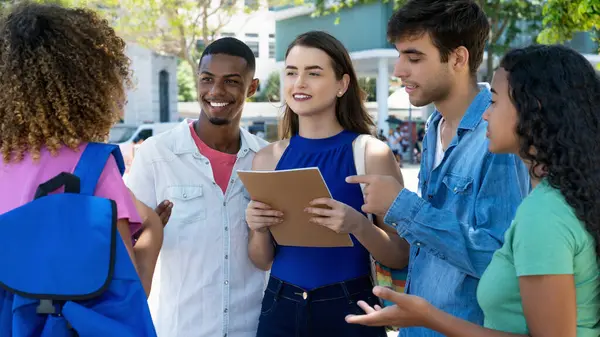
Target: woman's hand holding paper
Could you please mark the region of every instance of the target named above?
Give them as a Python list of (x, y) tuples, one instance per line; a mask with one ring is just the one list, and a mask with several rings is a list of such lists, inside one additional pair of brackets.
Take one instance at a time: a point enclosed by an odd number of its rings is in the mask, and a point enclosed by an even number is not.
[[(371, 222), (362, 214), (351, 207), (345, 204), (330, 198), (321, 198), (313, 200), (309, 205), (313, 207), (306, 207), (305, 211), (316, 216), (309, 221), (324, 226), (338, 233), (351, 234), (355, 234), (361, 230), (367, 225), (371, 225)], [(329, 207), (327, 208), (314, 207), (319, 205)]]
[(246, 221), (250, 229), (259, 232), (268, 232), (268, 227), (279, 224), (283, 221), (283, 213), (279, 211), (273, 209), (267, 204), (256, 201), (250, 201), (247, 207), (246, 212)]

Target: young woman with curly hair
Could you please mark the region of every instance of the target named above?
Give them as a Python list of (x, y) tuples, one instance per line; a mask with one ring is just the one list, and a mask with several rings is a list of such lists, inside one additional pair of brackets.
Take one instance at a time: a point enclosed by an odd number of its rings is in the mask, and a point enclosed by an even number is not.
[(380, 310), (360, 304), (368, 315), (348, 317), (349, 322), (370, 325), (422, 326), (451, 337), (506, 337), (510, 336), (555, 337), (596, 337), (600, 335), (600, 287), (598, 259), (600, 252), (600, 156), (596, 151), (600, 142), (600, 79), (591, 64), (581, 54), (562, 46), (531, 46), (509, 52), (502, 60), (492, 82), (493, 102), (484, 117), (488, 122), (489, 150), (495, 153), (517, 153), (529, 167), (533, 190), (520, 206), (512, 224), (506, 233), (503, 247), (495, 253), (478, 286), (477, 298), (485, 316), (484, 327), (477, 326), (442, 312), (420, 298), (377, 288), (373, 291), (379, 296), (394, 301), (397, 305)]
[[(62, 172), (72, 172), (88, 142), (106, 142), (111, 126), (119, 120), (126, 94), (125, 89), (130, 83), (129, 59), (124, 53), (125, 43), (104, 20), (91, 11), (80, 9), (69, 9), (58, 6), (25, 3), (6, 11), (0, 21), (0, 150), (2, 157), (0, 164), (0, 215), (33, 200), (37, 186)], [(162, 228), (144, 231), (134, 249), (131, 235), (140, 229), (143, 222), (141, 217), (151, 219), (150, 223), (161, 223), (156, 214), (133, 199), (123, 181), (115, 159), (111, 155), (99, 179), (95, 194), (115, 201), (118, 209), (118, 228), (148, 293), (162, 237)]]

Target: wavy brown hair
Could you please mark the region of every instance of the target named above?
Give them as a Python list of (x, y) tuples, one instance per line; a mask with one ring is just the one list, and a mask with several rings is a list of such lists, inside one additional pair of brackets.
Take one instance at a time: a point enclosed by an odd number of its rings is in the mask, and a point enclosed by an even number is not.
[(83, 9), (71, 9), (52, 4), (23, 3), (5, 11), (0, 19), (0, 148), (4, 162), (18, 162), (29, 152), (34, 160), (38, 160), (41, 148), (46, 147), (54, 155), (63, 145), (75, 150), (82, 142), (104, 142), (111, 128), (120, 118), (120, 111), (125, 99), (126, 86), (130, 86), (130, 60), (125, 54), (125, 43), (110, 26), (108, 22), (92, 11)]
[[(284, 57), (286, 58), (294, 46), (300, 46), (320, 49), (326, 53), (331, 59), (332, 64), (337, 80), (341, 80), (344, 74), (348, 74), (350, 78), (348, 89), (344, 95), (337, 99), (335, 110), (336, 117), (343, 129), (355, 132), (361, 134), (374, 134), (374, 129), (375, 125), (364, 104), (366, 94), (361, 88), (358, 83), (358, 79), (348, 52), (341, 42), (331, 35), (325, 32), (319, 31), (312, 31), (299, 35), (289, 46)], [(286, 103), (281, 126), (280, 134), (282, 138), (288, 138), (299, 133), (299, 124), (298, 115), (292, 111)]]

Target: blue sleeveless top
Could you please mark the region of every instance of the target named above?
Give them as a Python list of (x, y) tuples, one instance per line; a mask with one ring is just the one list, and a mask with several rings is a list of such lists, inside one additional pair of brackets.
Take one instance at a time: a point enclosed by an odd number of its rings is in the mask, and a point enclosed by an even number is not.
[[(277, 245), (271, 272), (272, 276), (307, 290), (363, 276), (370, 274), (370, 259), (369, 252), (351, 235), (354, 247), (326, 248), (282, 246)], [(291, 138), (288, 146), (277, 165), (276, 170), (315, 167), (319, 168), (334, 200), (340, 201), (362, 213), (363, 196), (360, 185), (345, 183), (345, 177), (356, 174), (352, 144), (358, 134), (350, 131), (343, 131), (337, 135), (323, 139), (309, 139), (296, 135)]]

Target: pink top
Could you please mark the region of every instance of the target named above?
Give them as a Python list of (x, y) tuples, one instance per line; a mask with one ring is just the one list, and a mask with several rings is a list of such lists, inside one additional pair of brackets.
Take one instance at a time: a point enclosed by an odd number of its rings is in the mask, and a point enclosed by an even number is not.
[[(62, 172), (73, 172), (87, 143), (82, 143), (76, 152), (66, 147), (60, 148), (58, 156), (51, 156), (50, 152), (45, 148), (41, 150), (39, 162), (34, 163), (28, 153), (21, 162), (7, 164), (0, 159), (0, 214), (4, 213), (21, 206), (33, 200), (36, 191), (39, 185), (49, 180)], [(141, 228), (141, 219), (137, 211), (133, 200), (121, 176), (114, 157), (110, 156), (104, 169), (99, 178), (95, 192), (96, 196), (114, 200), (117, 206), (118, 219), (125, 219), (129, 220), (132, 235)], [(62, 187), (58, 192), (63, 192)]]
[(199, 137), (194, 130), (193, 123), (190, 123), (190, 130), (193, 138), (201, 154), (207, 157), (211, 165), (215, 181), (225, 194), (227, 189), (227, 188), (232, 171), (237, 158), (237, 154), (230, 154), (221, 152), (213, 149), (206, 145)]

